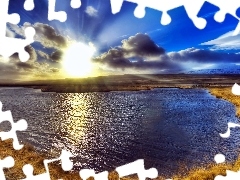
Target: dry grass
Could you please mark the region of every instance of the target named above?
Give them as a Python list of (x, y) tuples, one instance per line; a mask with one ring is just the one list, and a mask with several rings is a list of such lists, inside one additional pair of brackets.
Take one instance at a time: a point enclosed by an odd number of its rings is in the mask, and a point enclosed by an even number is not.
[[(12, 156), (14, 158), (15, 162), (15, 163), (14, 167), (8, 169), (4, 169), (5, 175), (7, 180), (17, 180), (26, 178), (22, 171), (22, 167), (26, 164), (31, 164), (34, 168), (34, 174), (36, 175), (40, 174), (45, 173), (45, 169), (43, 164), (43, 160), (48, 158), (44, 155), (36, 152), (34, 148), (32, 146), (28, 145), (24, 145), (24, 147), (20, 150), (14, 150), (12, 146), (12, 140), (1, 141), (0, 139), (0, 159), (3, 159), (8, 156)], [(66, 172), (62, 170), (61, 165), (59, 165), (59, 162), (55, 162), (57, 163), (51, 164), (49, 166), (51, 179), (54, 180), (60, 179), (67, 180), (82, 180), (80, 177), (78, 172)], [(119, 177), (117, 173), (113, 171), (109, 173), (108, 179), (111, 180), (119, 180)], [(132, 180), (137, 179), (134, 177), (131, 177), (127, 178), (121, 178), (121, 180)], [(88, 180), (92, 180), (94, 179), (90, 177)]]
[[(4, 171), (8, 180), (14, 180), (26, 178), (22, 171), (22, 167), (26, 164), (31, 164), (34, 168), (34, 174), (40, 174), (45, 172), (43, 164), (43, 160), (48, 158), (46, 156), (38, 153), (34, 149), (34, 148), (29, 145), (25, 145), (23, 149), (17, 151), (12, 148), (12, 140), (0, 141), (0, 160), (8, 156), (12, 156), (15, 160), (15, 166), (9, 169), (5, 169)], [(175, 180), (213, 180), (218, 175), (226, 175), (226, 170), (236, 171), (240, 170), (240, 156), (235, 163), (231, 164), (212, 164), (205, 167), (197, 167), (192, 169), (188, 172), (184, 173), (179, 169), (179, 173), (172, 177)], [(227, 88), (209, 88), (210, 93), (214, 95), (218, 98), (222, 98), (231, 102), (236, 106), (237, 110), (236, 114), (239, 118), (240, 114), (240, 97), (236, 96), (231, 93), (231, 87)], [(64, 172), (61, 168), (61, 166), (55, 163), (49, 166), (51, 177), (53, 180), (57, 179), (72, 180), (82, 180), (79, 176), (78, 172)], [(109, 180), (117, 180), (120, 178), (116, 172), (111, 172), (109, 175)], [(120, 180), (135, 180), (139, 179), (135, 176), (130, 177), (122, 178)], [(163, 177), (159, 177), (155, 180), (163, 180)], [(93, 180), (93, 178), (89, 178), (89, 180)]]
[(218, 98), (221, 98), (226, 100), (232, 103), (236, 106), (236, 116), (239, 117), (240, 117), (240, 96), (239, 96), (232, 94), (231, 89), (231, 87), (224, 87), (220, 88), (209, 88), (210, 93)]
[[(22, 171), (22, 167), (26, 164), (31, 164), (34, 168), (34, 174), (41, 174), (45, 172), (43, 161), (45, 159), (47, 159), (47, 157), (41, 154), (37, 153), (36, 152), (33, 147), (29, 145), (25, 145), (22, 149), (17, 151), (13, 149), (12, 144), (12, 140), (8, 140), (6, 141), (0, 141), (0, 149), (1, 153), (0, 154), (0, 158), (2, 159), (8, 156), (12, 156), (14, 158), (15, 162), (15, 163), (14, 167), (4, 170), (6, 175), (7, 179), (12, 180), (22, 179), (26, 177), (25, 176)], [(80, 179), (78, 173), (76, 173), (64, 172), (58, 164), (52, 164), (49, 166), (51, 177), (51, 179), (58, 179), (60, 178), (68, 180), (76, 180)]]

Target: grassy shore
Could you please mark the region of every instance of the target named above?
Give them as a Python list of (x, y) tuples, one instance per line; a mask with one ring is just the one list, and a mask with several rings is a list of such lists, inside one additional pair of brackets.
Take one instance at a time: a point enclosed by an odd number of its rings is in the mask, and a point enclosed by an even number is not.
[(231, 89), (231, 87), (223, 87), (221, 88), (209, 88), (210, 93), (218, 98), (221, 98), (226, 100), (234, 104), (236, 108), (236, 116), (239, 117), (240, 117), (240, 96), (235, 96), (237, 95), (232, 94)]
[[(11, 139), (6, 141), (0, 141), (0, 158), (2, 159), (8, 156), (12, 156), (15, 160), (15, 166), (9, 169), (5, 169), (4, 171), (6, 175), (7, 179), (12, 180), (22, 179), (26, 177), (25, 176), (22, 171), (22, 166), (29, 163), (29, 164), (33, 165), (35, 174), (40, 174), (45, 172), (43, 164), (43, 160), (48, 158), (46, 156), (38, 153), (34, 149), (34, 148), (29, 145), (25, 145), (23, 149), (17, 151), (12, 148), (12, 143)], [(226, 170), (236, 171), (240, 170), (240, 156), (234, 163), (230, 164), (211, 164), (207, 166), (203, 167), (199, 167), (193, 168), (187, 172), (179, 170), (179, 173), (173, 177), (167, 177), (175, 180), (212, 180), (218, 175), (226, 175)], [(214, 95), (218, 98), (222, 98), (231, 102), (235, 105), (237, 110), (236, 114), (239, 118), (240, 114), (240, 97), (236, 96), (231, 93), (231, 87), (226, 88), (209, 88), (210, 93)], [(51, 177), (53, 180), (57, 179), (72, 180), (80, 180), (78, 172), (65, 172), (62, 170), (60, 165), (55, 163), (49, 166)], [(115, 172), (111, 172), (109, 175), (109, 180), (118, 180), (118, 174)], [(122, 178), (122, 180), (135, 180), (139, 178), (133, 177)], [(166, 177), (158, 177), (157, 180), (162, 180), (168, 178)], [(88, 180), (93, 179), (92, 177)]]
[[(15, 180), (24, 179), (25, 177), (22, 171), (22, 167), (26, 164), (31, 164), (34, 168), (34, 174), (41, 174), (45, 172), (43, 164), (43, 160), (48, 158), (46, 156), (38, 153), (34, 149), (34, 148), (29, 145), (25, 145), (23, 149), (17, 151), (12, 148), (12, 143), (11, 139), (6, 141), (0, 141), (0, 150), (1, 148), (0, 158), (2, 159), (8, 156), (12, 156), (15, 160), (15, 164), (13, 168), (6, 169), (4, 170), (7, 180)], [(218, 174), (224, 175), (226, 174), (226, 170), (230, 170), (237, 171), (240, 169), (240, 157), (235, 163), (231, 164), (212, 164), (205, 167), (198, 167), (194, 168), (188, 172), (183, 175), (181, 170), (180, 172), (172, 178), (175, 180), (213, 180)], [(50, 164), (49, 166), (51, 178), (53, 180), (61, 179), (68, 180), (82, 180), (79, 176), (78, 172), (64, 172), (59, 164), (55, 163), (56, 164)], [(109, 172), (109, 180), (118, 180), (118, 174), (115, 172)], [(130, 177), (122, 178), (120, 180), (135, 180), (139, 179), (135, 176)], [(155, 180), (163, 180), (168, 177), (159, 177)], [(89, 178), (89, 180), (93, 180), (93, 178)]]
[[(20, 150), (14, 150), (12, 146), (12, 140), (1, 141), (0, 139), (0, 159), (3, 159), (8, 156), (12, 156), (14, 158), (15, 162), (15, 163), (14, 167), (8, 169), (4, 169), (4, 172), (7, 180), (17, 180), (26, 178), (23, 172), (22, 171), (22, 167), (26, 164), (31, 164), (34, 168), (34, 174), (36, 175), (41, 174), (46, 172), (43, 164), (43, 160), (46, 159), (50, 159), (44, 155), (36, 152), (34, 148), (30, 145), (24, 145), (24, 147)], [(60, 162), (56, 162), (56, 163), (51, 164), (47, 167), (49, 167), (51, 180), (63, 179), (64, 180), (82, 180), (80, 177), (78, 172), (67, 172), (63, 171), (61, 167)], [(118, 180), (119, 178), (118, 174), (114, 171), (109, 173), (108, 179), (111, 180)], [(127, 178), (123, 178), (120, 180), (126, 180), (137, 179), (134, 177), (131, 177)], [(91, 177), (87, 179), (90, 180), (94, 180)]]

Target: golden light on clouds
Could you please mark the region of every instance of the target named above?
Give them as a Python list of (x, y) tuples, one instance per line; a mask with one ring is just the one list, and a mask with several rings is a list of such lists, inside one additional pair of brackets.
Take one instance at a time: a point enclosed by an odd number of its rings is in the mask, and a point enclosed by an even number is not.
[(68, 47), (65, 52), (64, 55), (62, 63), (63, 68), (67, 75), (73, 77), (85, 77), (93, 75), (94, 71), (93, 64), (91, 61), (91, 59), (94, 54), (94, 53), (96, 50), (92, 44), (90, 42), (89, 45), (80, 42), (76, 42), (68, 46)]

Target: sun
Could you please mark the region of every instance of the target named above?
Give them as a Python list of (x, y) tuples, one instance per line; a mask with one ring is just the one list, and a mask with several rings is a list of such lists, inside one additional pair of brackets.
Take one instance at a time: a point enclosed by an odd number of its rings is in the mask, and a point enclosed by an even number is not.
[(92, 73), (93, 69), (93, 65), (91, 61), (91, 59), (95, 51), (95, 49), (92, 44), (88, 45), (80, 42), (76, 42), (76, 43), (71, 44), (65, 51), (62, 63), (63, 68), (68, 75), (72, 77), (84, 77), (88, 76)]

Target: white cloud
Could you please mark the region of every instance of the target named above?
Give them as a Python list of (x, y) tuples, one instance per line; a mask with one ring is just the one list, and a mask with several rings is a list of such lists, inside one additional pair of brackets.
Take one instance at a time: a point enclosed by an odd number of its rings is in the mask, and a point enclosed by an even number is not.
[(235, 31), (231, 31), (227, 33), (222, 35), (219, 37), (213, 40), (206, 42), (205, 42), (199, 45), (208, 45), (212, 46), (211, 49), (214, 50), (240, 50), (240, 34), (239, 34), (235, 36), (233, 36), (233, 32)]
[(87, 9), (86, 7), (85, 13), (89, 14), (88, 15), (92, 17), (96, 17), (98, 15), (98, 11), (93, 7), (91, 6), (87, 6)]
[(36, 23), (32, 25), (29, 23), (27, 22), (22, 25), (24, 26), (20, 26), (12, 24), (9, 25), (9, 29), (19, 35), (23, 37), (25, 37), (25, 33), (24, 31), (26, 27), (32, 27), (35, 29), (36, 33), (34, 37), (34, 40), (41, 43), (44, 47), (51, 48), (59, 49), (63, 48), (67, 46), (68, 40), (67, 38), (57, 33), (57, 31), (52, 27), (46, 24), (40, 23)]
[(45, 59), (50, 59), (48, 54), (42, 51), (38, 50), (36, 50), (38, 55), (42, 58)]

